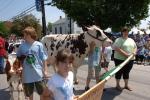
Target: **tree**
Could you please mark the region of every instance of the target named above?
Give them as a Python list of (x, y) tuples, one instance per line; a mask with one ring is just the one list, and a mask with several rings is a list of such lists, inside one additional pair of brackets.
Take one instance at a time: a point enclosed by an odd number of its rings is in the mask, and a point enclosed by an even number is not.
[(50, 22), (49, 21), (47, 27), (50, 32), (52, 32), (52, 23)]
[(0, 33), (5, 37), (7, 37), (9, 35), (9, 31), (5, 25), (4, 22), (0, 22)]
[(36, 19), (36, 17), (31, 14), (29, 15), (27, 15), (21, 18), (17, 18), (13, 20), (13, 27), (11, 28), (11, 32), (17, 35), (17, 36), (21, 36), (22, 34), (22, 30), (26, 27), (31, 26), (35, 28), (37, 32), (39, 38), (42, 36), (41, 32), (42, 28), (40, 24), (39, 25), (39, 21), (40, 20)]
[(87, 25), (91, 25), (95, 24), (99, 26), (103, 29), (110, 27), (113, 28), (111, 29), (117, 31), (123, 26), (127, 26), (132, 27), (139, 24), (140, 20), (144, 18), (148, 17), (148, 5), (150, 4), (150, 0), (52, 0), (52, 5), (62, 10), (70, 17), (76, 21), (81, 26)]

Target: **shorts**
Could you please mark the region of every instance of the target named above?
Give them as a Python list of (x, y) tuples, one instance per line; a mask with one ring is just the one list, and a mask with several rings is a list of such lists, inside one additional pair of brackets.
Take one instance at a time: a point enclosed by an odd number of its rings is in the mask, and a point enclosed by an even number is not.
[(46, 83), (45, 85), (44, 81), (40, 81), (36, 82), (30, 83), (25, 83), (23, 84), (24, 86), (25, 95), (28, 97), (29, 97), (33, 94), (34, 90), (34, 86), (35, 87), (38, 94), (41, 95), (42, 95), (43, 92), (46, 87)]
[(94, 71), (95, 73), (95, 78), (100, 76), (101, 67), (99, 66), (95, 66), (93, 67), (89, 66), (88, 69), (88, 77), (86, 78), (90, 79), (94, 77)]

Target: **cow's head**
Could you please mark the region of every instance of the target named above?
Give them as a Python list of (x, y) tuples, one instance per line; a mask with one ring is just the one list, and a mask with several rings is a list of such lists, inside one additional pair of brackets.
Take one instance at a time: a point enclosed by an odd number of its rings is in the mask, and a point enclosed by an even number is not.
[(111, 45), (112, 41), (113, 40), (111, 40), (104, 34), (103, 30), (102, 30), (96, 26), (94, 25), (90, 27), (86, 27), (87, 36), (88, 35), (92, 38), (90, 39), (94, 39), (91, 41), (94, 41), (97, 46), (105, 45), (106, 46)]
[(20, 74), (22, 70), (22, 66), (20, 60), (19, 62), (19, 58), (18, 60), (15, 54), (10, 54), (9, 56), (8, 54), (8, 58), (6, 62), (6, 67), (5, 68), (6, 74)]

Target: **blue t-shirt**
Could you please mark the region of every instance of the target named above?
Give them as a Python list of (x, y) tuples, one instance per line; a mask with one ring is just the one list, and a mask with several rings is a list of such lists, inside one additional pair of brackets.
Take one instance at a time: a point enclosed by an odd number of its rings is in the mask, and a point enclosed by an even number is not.
[(32, 44), (30, 44), (26, 42), (24, 42), (20, 45), (18, 50), (17, 52), (17, 56), (20, 57), (21, 55), (25, 55), (26, 57), (23, 62), (23, 83), (29, 83), (39, 81), (41, 81), (43, 76), (43, 63), (42, 61), (46, 60), (48, 57), (46, 51), (44, 51), (44, 47), (43, 47), (42, 43), (41, 43), (37, 41), (36, 41)]
[(88, 60), (88, 65), (91, 67), (98, 66), (99, 65), (100, 57), (101, 48), (99, 47), (95, 47), (94, 51), (90, 54), (89, 53)]

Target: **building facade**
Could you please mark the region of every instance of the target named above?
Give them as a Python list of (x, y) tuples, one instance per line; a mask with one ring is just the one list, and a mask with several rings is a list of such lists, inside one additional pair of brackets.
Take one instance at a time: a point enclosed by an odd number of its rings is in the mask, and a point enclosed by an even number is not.
[[(83, 32), (81, 27), (78, 26), (77, 23), (72, 20), (71, 21), (70, 23), (70, 18), (66, 16), (64, 17), (66, 18), (62, 18), (60, 15), (60, 19), (53, 23), (52, 24), (52, 34), (67, 34), (74, 33), (72, 34), (77, 33), (82, 33)], [(71, 26), (70, 24), (71, 22)]]

